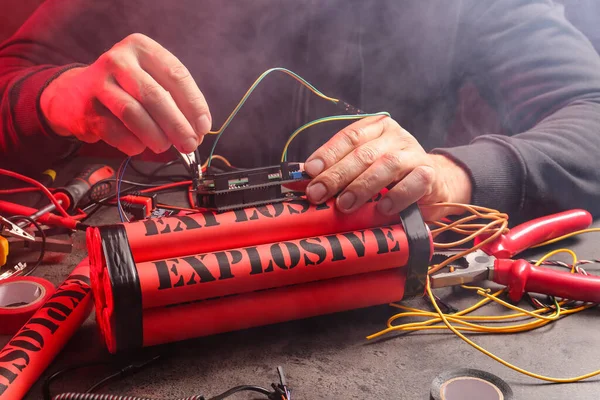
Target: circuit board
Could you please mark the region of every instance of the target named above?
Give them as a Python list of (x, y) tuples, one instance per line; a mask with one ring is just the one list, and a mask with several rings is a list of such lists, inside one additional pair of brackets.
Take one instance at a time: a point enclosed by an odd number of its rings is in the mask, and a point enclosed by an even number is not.
[(290, 184), (310, 180), (309, 176), (301, 170), (300, 164), (284, 162), (279, 165), (248, 169), (240, 169), (232, 171), (205, 174), (196, 191), (197, 206), (203, 208), (219, 211), (224, 211), (285, 201), (295, 199), (299, 197), (298, 193), (285, 187)]

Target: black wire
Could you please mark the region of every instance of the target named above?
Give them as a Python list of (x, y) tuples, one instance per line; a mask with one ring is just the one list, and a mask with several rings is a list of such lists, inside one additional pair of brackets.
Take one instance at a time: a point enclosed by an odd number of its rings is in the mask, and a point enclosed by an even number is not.
[[(90, 218), (96, 213), (103, 207), (113, 207), (117, 204), (108, 203), (116, 197), (116, 193), (111, 195), (110, 195), (98, 200), (91, 199), (92, 203), (81, 210), (87, 215), (79, 221), (84, 222)], [(130, 192), (135, 190), (138, 186), (132, 186), (121, 190), (122, 194)], [(96, 185), (97, 185), (103, 182), (97, 182)]]
[(137, 167), (134, 165), (133, 160), (130, 162), (130, 166), (137, 174), (142, 176), (151, 178), (155, 176), (160, 170), (167, 168), (170, 166), (180, 162), (180, 160), (179, 159), (175, 159), (163, 164), (162, 164), (151, 172), (150, 173), (142, 171)]
[[(91, 393), (99, 387), (116, 378), (123, 377), (129, 374), (134, 373), (161, 358), (162, 356), (158, 355), (141, 363), (131, 363), (112, 374), (104, 378), (90, 387), (85, 393)], [(45, 380), (42, 388), (43, 392), (44, 400), (51, 400), (50, 386), (53, 380), (57, 379), (61, 375), (67, 372), (85, 368), (110, 365), (114, 366), (115, 362), (92, 362), (66, 368), (55, 373)]]
[(190, 179), (190, 176), (185, 175), (181, 174), (169, 175), (157, 175), (160, 171), (169, 167), (176, 164), (181, 163), (182, 159), (178, 158), (161, 165), (156, 168), (150, 173), (143, 172), (130, 161), (129, 166), (135, 172), (139, 175), (145, 177), (149, 179), (155, 179), (157, 178), (166, 179), (170, 181), (179, 180), (185, 180)]
[[(281, 385), (272, 384), (273, 390), (266, 389), (266, 388), (254, 385), (242, 385), (231, 388), (223, 393), (208, 399), (209, 400), (223, 400), (239, 392), (248, 391), (259, 393), (265, 395), (269, 399), (275, 399), (279, 400), (283, 395), (287, 400), (287, 389), (281, 368), (279, 366), (278, 371), (280, 377)], [(89, 398), (95, 390), (112, 380), (123, 377), (136, 372), (159, 359), (162, 355), (158, 355), (141, 363), (133, 363), (106, 377), (94, 384), (84, 393), (78, 394), (72, 394), (77, 398), (82, 399)], [(45, 380), (42, 388), (44, 400), (51, 400), (50, 386), (53, 380), (68, 372), (83, 368), (106, 365), (110, 365), (113, 363), (105, 362), (96, 362), (83, 364), (66, 368), (55, 373)], [(105, 395), (98, 394), (94, 396), (109, 396)], [(119, 398), (125, 398), (122, 396), (116, 396)], [(201, 395), (200, 399), (205, 399)]]
[[(153, 183), (141, 182), (126, 180), (122, 179), (124, 180), (119, 180), (123, 183), (140, 187), (154, 187), (159, 185), (162, 184), (170, 183), (170, 181), (158, 182)], [(95, 185), (90, 188), (90, 192), (95, 186), (99, 186), (101, 184), (109, 182), (115, 182), (118, 180), (115, 178), (108, 178), (93, 184)]]
[(208, 400), (221, 400), (226, 398), (236, 393), (244, 391), (251, 391), (260, 393), (269, 396), (272, 394), (272, 391), (262, 387), (253, 385), (242, 385), (230, 389), (223, 393), (214, 397), (209, 398)]
[[(125, 194), (140, 188), (151, 188), (175, 181), (180, 180), (189, 180), (191, 176), (181, 175), (157, 175), (161, 170), (168, 167), (181, 162), (179, 158), (170, 161), (159, 166), (150, 173), (146, 173), (140, 170), (130, 161), (128, 165), (138, 174), (151, 179), (169, 179), (169, 181), (159, 182), (140, 182), (122, 179), (121, 182), (132, 186), (121, 190), (121, 195)], [(90, 197), (91, 203), (82, 210), (88, 215), (79, 221), (84, 222), (90, 218), (104, 206), (115, 206), (110, 202), (116, 198), (117, 192), (98, 200)], [(93, 193), (95, 188), (103, 184), (110, 182), (117, 182), (118, 178), (109, 178), (96, 183), (90, 188), (89, 193)], [(160, 192), (166, 193), (173, 191), (178, 191), (182, 188), (170, 188)]]
[(27, 266), (27, 272), (21, 275), (27, 276), (33, 273), (42, 262), (45, 254), (46, 248), (46, 235), (44, 231), (38, 222), (28, 216), (22, 215), (17, 215), (7, 218), (7, 219), (13, 222), (13, 220), (25, 220), (31, 223), (39, 232), (42, 240), (41, 245), (40, 252), (38, 258), (32, 267)]
[(43, 399), (46, 400), (52, 400), (50, 389), (52, 382), (58, 378), (65, 373), (73, 371), (84, 368), (94, 367), (99, 366), (108, 365), (111, 363), (105, 362), (90, 362), (92, 363), (87, 363), (69, 367), (63, 369), (56, 372), (49, 377), (45, 379), (42, 389)]
[(86, 393), (92, 393), (99, 388), (110, 381), (121, 376), (123, 372), (119, 371), (117, 372), (112, 374), (104, 378), (98, 382), (93, 385), (84, 392)]

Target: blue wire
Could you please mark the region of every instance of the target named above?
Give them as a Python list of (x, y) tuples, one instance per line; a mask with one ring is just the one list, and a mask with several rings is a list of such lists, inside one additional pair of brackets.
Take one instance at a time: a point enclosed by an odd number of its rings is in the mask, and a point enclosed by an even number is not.
[(121, 165), (119, 176), (116, 178), (118, 179), (117, 186), (117, 207), (119, 214), (120, 219), (123, 223), (125, 222), (125, 218), (121, 204), (120, 196), (121, 190), (121, 186), (122, 180), (124, 176), (126, 168), (128, 164), (131, 159), (131, 157), (129, 157), (125, 159)]

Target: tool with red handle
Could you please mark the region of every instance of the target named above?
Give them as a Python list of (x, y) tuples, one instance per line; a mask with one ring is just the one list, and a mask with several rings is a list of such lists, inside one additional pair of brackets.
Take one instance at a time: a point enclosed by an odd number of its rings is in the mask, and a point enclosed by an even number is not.
[(62, 204), (63, 208), (72, 213), (82, 199), (96, 183), (115, 177), (115, 172), (110, 166), (99, 164), (93, 164), (85, 167), (83, 171), (64, 186), (57, 189), (54, 195)]
[[(114, 171), (110, 166), (99, 164), (86, 166), (83, 171), (64, 186), (57, 189), (54, 193), (55, 198), (67, 212), (73, 212), (82, 199), (96, 183), (115, 177)], [(36, 220), (42, 216), (55, 210), (57, 206), (51, 204), (39, 210), (29, 217)], [(28, 224), (27, 220), (22, 222), (23, 225)]]
[[(589, 227), (592, 222), (592, 216), (585, 210), (571, 210), (532, 220), (511, 229), (509, 233), (502, 235), (490, 243), (458, 260), (453, 264), (457, 267), (455, 271), (435, 274), (430, 277), (431, 288), (436, 288), (470, 283), (483, 280), (490, 280), (507, 287), (510, 300), (519, 301), (525, 292), (539, 293), (573, 300), (600, 303), (600, 277), (579, 275), (547, 268), (537, 267), (522, 259), (512, 260), (515, 255), (527, 249), (551, 239)], [(459, 250), (436, 252), (438, 256), (449, 257), (458, 254)]]

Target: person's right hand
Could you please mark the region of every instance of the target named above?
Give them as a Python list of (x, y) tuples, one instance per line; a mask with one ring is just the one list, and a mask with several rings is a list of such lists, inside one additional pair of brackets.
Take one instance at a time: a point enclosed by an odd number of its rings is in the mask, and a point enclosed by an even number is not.
[(73, 135), (82, 141), (90, 143), (102, 140), (129, 155), (139, 154), (147, 147), (156, 153), (164, 152), (173, 145), (181, 152), (188, 153), (195, 150), (211, 127), (211, 116), (205, 99), (188, 70), (175, 56), (153, 40), (141, 34), (132, 34), (103, 54), (90, 66), (67, 70), (52, 82), (42, 93), (40, 100), (41, 110), (49, 125), (58, 135), (65, 136)]

